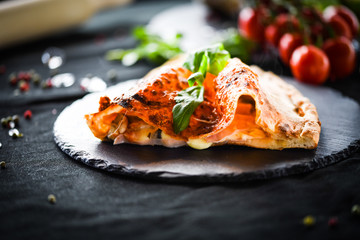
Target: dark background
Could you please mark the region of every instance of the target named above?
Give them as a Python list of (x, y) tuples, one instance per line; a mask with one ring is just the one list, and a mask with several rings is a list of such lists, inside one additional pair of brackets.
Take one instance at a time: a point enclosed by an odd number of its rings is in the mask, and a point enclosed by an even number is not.
[[(104, 53), (111, 48), (129, 48), (137, 45), (129, 34), (136, 25), (146, 25), (153, 16), (166, 9), (189, 1), (139, 1), (131, 5), (101, 12), (79, 27), (38, 40), (0, 50), (0, 64), (6, 65), (6, 73), (0, 76), (0, 117), (20, 114), (20, 130), (25, 136), (19, 139), (9, 138), (7, 129), (0, 129), (0, 161), (6, 161), (7, 169), (0, 169), (0, 239), (69, 239), (80, 238), (97, 239), (260, 239), (358, 239), (360, 235), (360, 218), (351, 215), (351, 207), (355, 204), (360, 204), (360, 151), (339, 163), (311, 173), (270, 180), (228, 184), (181, 184), (152, 181), (120, 176), (88, 167), (71, 159), (59, 150), (53, 140), (52, 126), (59, 113), (67, 106), (86, 93), (80, 89), (78, 80), (72, 88), (43, 89), (32, 86), (29, 92), (14, 97), (14, 88), (7, 83), (7, 76), (12, 72), (34, 69), (46, 79), (50, 73), (39, 60), (46, 47), (54, 46), (62, 48), (67, 54), (66, 62), (61, 68), (61, 72), (71, 72), (79, 79), (90, 73), (101, 77), (110, 85), (126, 80), (141, 77), (154, 66), (144, 61), (130, 67), (125, 67), (116, 62), (109, 62), (104, 59)], [(345, 81), (326, 84), (360, 102), (360, 88), (359, 69)], [(288, 74), (278, 60), (267, 61), (263, 59), (257, 63), (267, 70)], [(308, 229), (302, 225), (302, 218), (310, 213), (318, 221), (314, 227)], [(105, 75), (109, 69), (115, 69), (118, 74), (117, 80), (111, 83)], [(328, 228), (328, 219), (337, 216), (340, 224), (335, 228)], [(29, 108), (33, 113), (32, 120), (25, 120), (22, 115)], [(48, 194), (55, 194), (57, 201), (53, 206), (47, 200)]]

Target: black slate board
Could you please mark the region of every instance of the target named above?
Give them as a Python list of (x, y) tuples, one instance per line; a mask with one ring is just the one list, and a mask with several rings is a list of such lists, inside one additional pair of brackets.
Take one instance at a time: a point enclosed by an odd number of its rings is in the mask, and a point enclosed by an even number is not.
[(101, 142), (92, 135), (85, 122), (84, 114), (95, 112), (98, 106), (99, 97), (106, 95), (113, 97), (123, 92), (134, 84), (135, 80), (124, 82), (110, 88), (104, 92), (90, 94), (72, 104), (61, 113), (54, 124), (54, 133), (55, 141), (62, 151), (75, 159), (93, 167), (120, 174), (152, 179), (157, 179), (169, 181), (206, 182), (226, 182), (247, 181), (257, 179), (266, 179), (307, 172), (330, 165), (344, 159), (360, 147), (360, 106), (354, 101), (329, 88), (304, 85), (288, 78), (283, 78), (298, 89), (316, 105), (322, 125), (322, 129), (318, 148), (314, 150), (296, 149), (288, 149), (280, 151), (256, 149), (238, 146), (221, 146), (199, 151), (186, 147), (171, 149), (159, 146), (140, 146), (128, 144), (116, 145), (106, 142)]

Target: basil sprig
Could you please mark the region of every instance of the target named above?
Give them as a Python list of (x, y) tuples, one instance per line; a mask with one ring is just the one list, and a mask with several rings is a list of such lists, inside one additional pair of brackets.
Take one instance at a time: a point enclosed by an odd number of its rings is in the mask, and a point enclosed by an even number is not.
[[(230, 54), (225, 50), (223, 44), (216, 44), (216, 45), (191, 53), (183, 66), (194, 73), (187, 79), (190, 87), (179, 92), (175, 98), (176, 104), (173, 108), (172, 112), (173, 114), (173, 128), (175, 133), (177, 134), (186, 129), (189, 124), (191, 116), (195, 110), (204, 100), (204, 90), (203, 83), (207, 73), (208, 72), (214, 75), (218, 75), (223, 69), (230, 58)], [(194, 86), (195, 82), (198, 84)]]

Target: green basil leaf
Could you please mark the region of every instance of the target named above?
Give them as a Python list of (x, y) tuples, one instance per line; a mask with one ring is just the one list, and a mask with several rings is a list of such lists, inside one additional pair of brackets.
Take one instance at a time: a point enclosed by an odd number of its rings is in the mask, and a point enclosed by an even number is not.
[(191, 87), (193, 86), (196, 81), (200, 87), (201, 86), (203, 85), (204, 78), (202, 74), (203, 73), (197, 72), (190, 75), (190, 76), (187, 80), (189, 84), (190, 88)]
[[(189, 124), (190, 118), (197, 107), (204, 100), (204, 91), (203, 82), (206, 77), (207, 71), (217, 76), (221, 72), (230, 58), (230, 54), (225, 50), (223, 45), (221, 43), (210, 47), (194, 52), (188, 56), (188, 58), (183, 66), (194, 73), (188, 78), (189, 88), (179, 92), (175, 98), (176, 104), (173, 108), (173, 128), (175, 133), (177, 134), (186, 129)], [(194, 86), (195, 82), (199, 85)]]
[(194, 86), (181, 91), (180, 91), (175, 98), (177, 104), (174, 106), (172, 111), (173, 115), (173, 128), (175, 133), (177, 134), (186, 129), (189, 124), (191, 116), (200, 103), (203, 102), (204, 87), (200, 86)]
[(214, 75), (218, 75), (224, 68), (226, 66), (227, 62), (230, 58), (230, 56), (229, 52), (225, 50), (223, 44), (218, 44), (214, 46), (208, 49), (207, 48), (207, 52), (209, 60), (210, 64), (209, 62), (208, 72), (214, 74)]
[(224, 33), (222, 42), (224, 46), (225, 49), (229, 52), (232, 57), (236, 57), (242, 59), (240, 60), (246, 63), (249, 63), (251, 59), (251, 53), (257, 48), (257, 44), (254, 42), (240, 35), (238, 29), (232, 28), (231, 28), (224, 32)]
[(202, 74), (204, 79), (206, 78), (206, 74), (208, 70), (209, 63), (209, 59), (210, 60), (207, 52), (205, 52), (202, 57), (202, 59), (200, 64), (199, 69), (198, 71)]
[[(184, 67), (193, 72), (197, 72), (200, 71), (200, 67), (202, 74), (205, 69), (205, 65), (203, 61), (207, 60), (206, 72), (209, 72), (215, 75), (219, 75), (218, 74), (225, 66), (227, 62), (230, 58), (230, 54), (225, 50), (223, 44), (220, 43), (204, 49), (202, 49), (197, 51), (189, 55), (188, 58), (184, 64)], [(205, 55), (207, 59), (203, 59)]]
[(187, 60), (186, 61), (183, 66), (187, 69), (194, 73), (197, 72), (198, 72), (204, 53), (203, 51), (198, 51), (189, 55)]
[[(171, 39), (163, 39), (158, 35), (149, 33), (144, 26), (139, 26), (133, 29), (133, 37), (138, 40), (138, 44), (136, 48), (131, 49), (127, 50), (121, 49), (116, 49), (108, 51), (106, 55), (106, 60), (119, 60), (128, 63), (127, 66), (131, 65), (142, 59), (146, 59), (158, 65), (175, 56), (182, 52), (180, 46), (181, 34), (177, 34)], [(137, 59), (134, 58), (135, 54), (137, 55)], [(130, 59), (131, 56), (134, 59)]]

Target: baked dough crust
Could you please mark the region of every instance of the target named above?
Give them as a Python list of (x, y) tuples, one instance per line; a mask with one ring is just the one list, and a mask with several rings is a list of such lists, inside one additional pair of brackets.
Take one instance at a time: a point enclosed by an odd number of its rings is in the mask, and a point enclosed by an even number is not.
[[(204, 102), (200, 104), (191, 117), (189, 126), (179, 134), (174, 134), (172, 126), (172, 108), (176, 103), (174, 99), (178, 92), (188, 87), (186, 79), (192, 73), (181, 67), (184, 58), (180, 58), (154, 70), (146, 76), (129, 92), (115, 99), (110, 103), (102, 100), (105, 104), (101, 105), (98, 113), (86, 115), (87, 123), (96, 137), (105, 139), (110, 128), (109, 124), (116, 118), (116, 114), (125, 114), (136, 118), (144, 124), (152, 127), (152, 132), (157, 129), (166, 134), (167, 138), (177, 142), (174, 146), (157, 141), (156, 144), (171, 147), (178, 147), (182, 141), (193, 147), (195, 143), (205, 147), (228, 144), (242, 145), (259, 148), (272, 149), (297, 148), (305, 148), (309, 149), (316, 148), (319, 140), (321, 124), (315, 106), (295, 88), (271, 72), (266, 72), (255, 66), (249, 67), (236, 58), (230, 59), (226, 67), (216, 77), (208, 73), (204, 83), (205, 91)], [(245, 113), (240, 113), (243, 106), (253, 108)], [(139, 143), (138, 141), (126, 140), (121, 142)], [(154, 141), (144, 143), (153, 145)], [(243, 126), (239, 129), (233, 126)]]
[[(251, 68), (258, 76), (259, 91), (263, 92), (254, 96), (257, 106), (257, 118), (256, 123), (272, 135), (271, 139), (266, 144), (270, 149), (293, 148), (316, 148), (318, 144), (320, 135), (321, 127), (316, 107), (293, 86), (284, 81), (272, 72), (266, 72), (256, 66), (251, 66)], [(255, 140), (250, 144), (253, 146), (262, 146), (263, 142)]]

